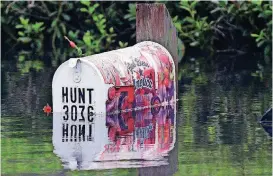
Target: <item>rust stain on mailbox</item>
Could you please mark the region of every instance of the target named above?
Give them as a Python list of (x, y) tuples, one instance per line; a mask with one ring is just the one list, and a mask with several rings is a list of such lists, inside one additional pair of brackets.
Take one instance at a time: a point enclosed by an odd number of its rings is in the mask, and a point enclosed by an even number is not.
[[(172, 57), (168, 51), (161, 45), (150, 41), (145, 41), (130, 47), (85, 57), (77, 58), (72, 58), (61, 65), (55, 73), (52, 84), (53, 98), (53, 144), (58, 155), (62, 155), (59, 147), (60, 143), (67, 143), (68, 147), (77, 143), (83, 147), (88, 143), (89, 148), (91, 144), (90, 156), (96, 157), (99, 161), (107, 158), (102, 148), (109, 146), (109, 141), (116, 141), (116, 135), (120, 136), (133, 133), (139, 137), (149, 133), (155, 130), (155, 124), (151, 123), (151, 125), (146, 128), (137, 125), (137, 111), (141, 110), (142, 114), (147, 111), (151, 117), (156, 117), (160, 115), (160, 106), (167, 106), (176, 102), (176, 94), (175, 65)], [(169, 145), (173, 147), (175, 139), (174, 138), (170, 141)], [(175, 117), (170, 125), (175, 128)], [(172, 111), (176, 113), (176, 106), (172, 105)], [(140, 123), (145, 122), (145, 118)], [(143, 115), (140, 114), (139, 119)]]

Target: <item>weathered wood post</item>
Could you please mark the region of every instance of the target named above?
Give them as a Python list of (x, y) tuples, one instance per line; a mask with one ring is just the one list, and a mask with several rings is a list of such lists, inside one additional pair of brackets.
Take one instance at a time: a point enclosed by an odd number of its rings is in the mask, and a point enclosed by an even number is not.
[[(146, 41), (151, 41), (159, 43), (167, 49), (173, 57), (175, 65), (176, 79), (177, 82), (178, 70), (178, 63), (179, 57), (183, 57), (179, 53), (178, 45), (178, 41), (177, 32), (175, 27), (172, 22), (172, 20), (166, 7), (164, 4), (152, 4), (143, 3), (137, 4), (136, 13), (136, 38), (137, 42)], [(177, 141), (174, 148), (169, 154), (169, 166), (163, 166), (155, 168), (143, 168), (139, 169), (139, 176), (144, 175), (154, 175), (158, 176), (163, 175), (173, 175), (177, 171), (178, 157), (178, 147)], [(178, 90), (178, 85), (176, 81), (176, 90)], [(176, 137), (177, 140), (177, 134)]]
[[(142, 4), (137, 4), (136, 13), (136, 38), (137, 42), (146, 41), (153, 41), (158, 43), (165, 47), (170, 53), (174, 59), (176, 72), (176, 80), (177, 82), (178, 70), (178, 62), (179, 58), (178, 54), (178, 41), (177, 32), (175, 27), (172, 22), (172, 20), (166, 7), (164, 4), (152, 4), (140, 3)], [(176, 88), (178, 84), (176, 82)]]

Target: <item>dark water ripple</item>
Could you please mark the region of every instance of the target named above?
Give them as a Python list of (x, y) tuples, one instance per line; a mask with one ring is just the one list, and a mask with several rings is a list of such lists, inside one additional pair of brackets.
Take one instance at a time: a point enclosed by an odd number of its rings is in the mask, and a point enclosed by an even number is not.
[[(2, 75), (1, 124), (2, 140), (1, 138), (2, 150), (1, 174), (6, 175), (154, 175), (158, 176), (163, 175), (265, 175), (272, 175), (272, 140), (263, 129), (258, 122), (262, 114), (271, 106), (272, 93), (271, 86), (267, 87), (250, 79), (246, 80), (228, 80), (233, 78), (229, 76), (223, 78), (215, 77), (215, 75), (207, 75), (208, 81), (198, 82), (194, 82), (186, 85), (182, 83), (178, 104), (177, 119), (177, 138), (174, 149), (169, 153), (167, 160), (169, 164), (156, 167), (149, 167), (143, 168), (77, 171), (71, 171), (64, 168), (60, 158), (53, 153), (52, 136), (52, 116), (48, 117), (41, 113), (43, 106), (47, 103), (51, 103), (51, 83), (54, 70), (46, 70), (40, 73), (33, 73), (26, 75), (21, 75), (15, 72), (6, 72)], [(128, 165), (135, 166), (135, 161), (126, 161)]]

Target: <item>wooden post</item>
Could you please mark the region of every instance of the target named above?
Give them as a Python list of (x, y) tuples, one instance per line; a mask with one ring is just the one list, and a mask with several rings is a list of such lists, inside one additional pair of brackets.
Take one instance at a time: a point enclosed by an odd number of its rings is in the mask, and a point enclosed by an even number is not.
[(173, 25), (172, 20), (166, 7), (164, 4), (152, 4), (143, 3), (137, 4), (136, 13), (136, 37), (137, 43), (143, 41), (153, 41), (158, 43), (165, 47), (170, 53), (174, 59), (176, 76), (176, 81), (178, 77), (178, 61), (180, 56), (178, 56), (180, 47), (180, 45), (178, 50), (178, 41), (177, 32), (175, 26)]
[[(146, 41), (151, 41), (156, 42), (160, 44), (166, 48), (170, 53), (174, 59), (176, 76), (176, 95), (178, 92), (178, 61), (182, 56), (180, 51), (179, 53), (180, 46), (182, 50), (182, 46), (178, 44), (178, 39), (176, 29), (172, 22), (172, 20), (165, 5), (163, 4), (150, 4), (143, 3), (137, 4), (136, 13), (136, 38), (137, 42)], [(166, 166), (142, 168), (138, 169), (138, 176), (147, 175), (155, 176), (166, 175), (172, 175), (177, 172), (178, 156), (178, 142), (176, 141), (175, 146), (171, 152), (170, 150), (169, 157), (169, 165)], [(178, 136), (176, 132), (176, 139)]]

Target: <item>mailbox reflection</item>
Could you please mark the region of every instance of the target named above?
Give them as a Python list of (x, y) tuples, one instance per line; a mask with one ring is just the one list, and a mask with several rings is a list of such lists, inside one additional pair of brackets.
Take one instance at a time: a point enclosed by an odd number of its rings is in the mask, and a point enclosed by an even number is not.
[[(53, 125), (53, 138), (54, 152), (62, 161), (64, 167), (72, 170), (77, 169), (82, 170), (101, 169), (139, 167), (145, 167), (163, 165), (167, 165), (168, 164), (167, 160), (168, 152), (174, 148), (176, 132), (175, 127), (176, 116), (175, 114), (176, 104), (168, 104), (160, 106), (138, 110), (121, 111), (114, 113), (110, 113), (106, 114), (106, 119), (104, 115), (94, 116), (96, 122), (96, 126), (92, 126), (92, 123), (88, 122), (78, 122), (66, 120), (63, 114), (58, 115), (54, 114)], [(104, 124), (104, 125), (98, 126), (97, 124)], [(99, 134), (100, 138), (95, 136)]]

